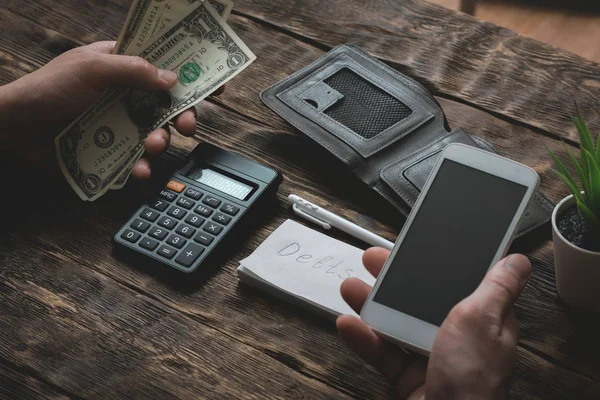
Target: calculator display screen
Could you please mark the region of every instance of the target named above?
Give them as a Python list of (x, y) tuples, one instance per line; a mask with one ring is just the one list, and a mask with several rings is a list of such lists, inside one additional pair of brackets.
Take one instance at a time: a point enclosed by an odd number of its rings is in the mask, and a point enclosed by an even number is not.
[(189, 172), (187, 176), (192, 179), (207, 186), (241, 200), (245, 200), (254, 189), (253, 187), (209, 168), (196, 168)]

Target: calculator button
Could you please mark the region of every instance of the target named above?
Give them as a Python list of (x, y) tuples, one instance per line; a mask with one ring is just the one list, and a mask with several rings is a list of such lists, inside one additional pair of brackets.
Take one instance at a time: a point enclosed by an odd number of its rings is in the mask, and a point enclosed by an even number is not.
[(213, 235), (218, 235), (222, 232), (223, 228), (223, 227), (215, 223), (210, 223), (210, 222), (206, 224), (203, 229), (204, 231), (212, 234)]
[(176, 204), (189, 210), (193, 208), (195, 204), (194, 202), (184, 197), (180, 197), (177, 201)]
[(212, 219), (217, 222), (218, 222), (223, 225), (228, 225), (231, 221), (232, 218), (229, 216), (219, 213), (217, 213)]
[(177, 252), (176, 250), (168, 246), (164, 245), (158, 249), (157, 253), (162, 256), (170, 260), (171, 259), (174, 257)]
[(219, 200), (213, 197), (211, 197), (209, 196), (203, 200), (203, 203), (212, 207), (215, 208), (219, 207), (222, 202)]
[(196, 231), (197, 230), (192, 227), (188, 225), (182, 224), (177, 228), (176, 233), (181, 235), (189, 239), (193, 236)]
[(171, 207), (167, 213), (169, 215), (179, 220), (181, 220), (187, 213), (185, 210), (178, 207)]
[(173, 202), (177, 197), (177, 194), (167, 190), (162, 190), (159, 195), (161, 198), (169, 202)]
[(141, 236), (140, 234), (131, 230), (126, 230), (121, 236), (121, 238), (127, 241), (132, 243), (136, 243), (139, 239)]
[(201, 232), (193, 238), (195, 241), (207, 247), (214, 241), (214, 237), (205, 233)]
[(197, 244), (190, 243), (178, 256), (175, 261), (185, 267), (191, 267), (194, 262), (201, 256), (205, 249), (200, 246), (196, 245)]
[(133, 229), (142, 233), (144, 233), (150, 228), (150, 224), (140, 219), (137, 219), (133, 221), (133, 223), (129, 226)]
[(177, 235), (172, 234), (169, 238), (166, 242), (166, 243), (171, 245), (179, 249), (180, 249), (184, 246), (187, 241), (183, 238)]
[(167, 188), (176, 192), (179, 193), (183, 192), (183, 191), (186, 187), (187, 186), (179, 182), (173, 180), (168, 183)]
[(207, 218), (211, 216), (213, 212), (213, 210), (204, 206), (200, 205), (194, 211), (194, 212)]
[(227, 203), (219, 210), (221, 211), (228, 214), (232, 216), (236, 216), (238, 213), (240, 209), (237, 207)]
[(160, 214), (159, 213), (148, 208), (146, 208), (140, 215), (140, 217), (147, 220), (151, 222), (153, 222), (157, 220)]
[(155, 240), (151, 239), (147, 237), (145, 237), (140, 241), (139, 246), (150, 251), (154, 251), (159, 244), (159, 242)]
[(174, 228), (177, 224), (177, 220), (175, 220), (174, 218), (164, 217), (163, 217), (159, 220), (158, 225), (160, 225), (160, 226), (170, 230)]
[(202, 198), (203, 194), (203, 193), (199, 191), (194, 189), (188, 188), (186, 192), (185, 191), (185, 196), (191, 198), (195, 200), (199, 200)]
[(165, 201), (163, 200), (157, 200), (150, 206), (153, 208), (158, 211), (162, 212), (163, 211), (167, 208), (169, 204)]
[(158, 227), (154, 227), (150, 230), (149, 235), (150, 236), (159, 240), (162, 240), (167, 236), (168, 232), (168, 231), (163, 228)]
[(196, 215), (190, 214), (185, 220), (185, 222), (198, 228), (205, 222), (205, 219)]

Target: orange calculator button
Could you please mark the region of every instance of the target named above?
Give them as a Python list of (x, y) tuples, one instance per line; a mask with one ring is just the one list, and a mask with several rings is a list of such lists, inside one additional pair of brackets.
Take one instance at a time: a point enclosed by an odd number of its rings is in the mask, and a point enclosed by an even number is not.
[(181, 193), (186, 187), (187, 186), (179, 182), (171, 180), (167, 186), (167, 188), (178, 193)]

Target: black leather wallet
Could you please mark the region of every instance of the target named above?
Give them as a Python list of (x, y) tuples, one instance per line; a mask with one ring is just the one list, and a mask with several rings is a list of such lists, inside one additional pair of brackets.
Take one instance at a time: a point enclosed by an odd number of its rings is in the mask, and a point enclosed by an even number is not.
[[(353, 45), (343, 45), (337, 47), (307, 67), (265, 90), (261, 94), (262, 101), (287, 121), (324, 147), (350, 168), (359, 179), (386, 199), (405, 216), (409, 213), (443, 149), (451, 143), (462, 143), (494, 152), (494, 148), (482, 138), (470, 135), (461, 129), (451, 130), (441, 107), (432, 94), (417, 82), (380, 62)], [(535, 200), (529, 207), (520, 225), (518, 235), (522, 235), (549, 222), (553, 205), (539, 192)]]

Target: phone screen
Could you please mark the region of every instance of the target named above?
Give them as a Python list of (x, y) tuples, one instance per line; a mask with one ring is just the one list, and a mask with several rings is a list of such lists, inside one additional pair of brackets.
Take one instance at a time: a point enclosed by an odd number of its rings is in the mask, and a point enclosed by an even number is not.
[(376, 302), (435, 325), (440, 326), (451, 309), (475, 290), (487, 272), (527, 191), (527, 187), (450, 160), (444, 160), (424, 200), (373, 299)]

